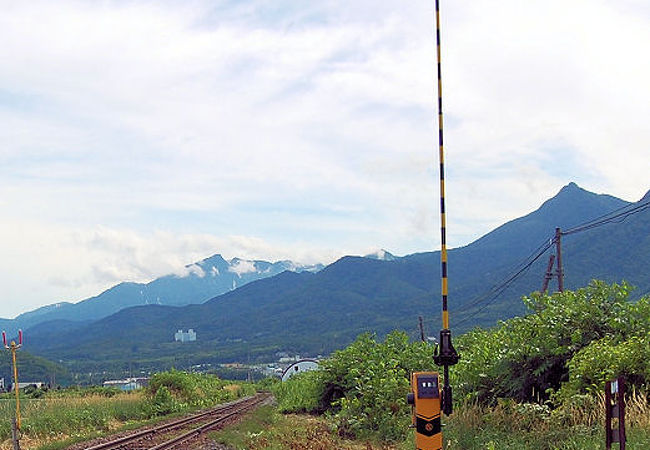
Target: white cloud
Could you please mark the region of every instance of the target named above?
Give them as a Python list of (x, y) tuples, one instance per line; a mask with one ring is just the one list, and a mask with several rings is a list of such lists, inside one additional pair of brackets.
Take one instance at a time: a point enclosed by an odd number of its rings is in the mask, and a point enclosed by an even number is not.
[(253, 261), (238, 259), (232, 262), (227, 271), (237, 274), (240, 278), (243, 274), (256, 272), (257, 270)]
[[(177, 272), (176, 274), (182, 277), (188, 276), (191, 275), (195, 275), (199, 277), (199, 278), (203, 278), (205, 276), (205, 272), (199, 265), (195, 264), (192, 264), (185, 266), (181, 272)], [(212, 273), (214, 274), (214, 270), (215, 268), (213, 266), (212, 270), (213, 269)]]
[[(273, 245), (261, 239), (242, 236), (228, 236), (220, 237), (204, 234), (181, 234), (161, 230), (141, 233), (128, 229), (119, 229), (102, 226), (90, 228), (69, 228), (51, 224), (31, 223), (10, 223), (3, 221), (0, 225), (0, 244), (4, 256), (0, 260), (0, 281), (3, 287), (2, 317), (8, 317), (39, 306), (60, 301), (75, 302), (98, 294), (102, 291), (122, 281), (148, 282), (155, 278), (169, 274), (185, 275), (192, 273), (203, 276), (203, 269), (189, 262), (200, 261), (218, 251), (227, 257), (243, 256), (249, 258), (264, 256), (273, 261), (292, 258), (298, 262), (301, 255), (309, 256), (306, 262), (324, 261), (329, 262), (343, 255), (307, 245), (293, 246)], [(241, 274), (250, 271), (249, 262), (242, 261), (231, 270)]]

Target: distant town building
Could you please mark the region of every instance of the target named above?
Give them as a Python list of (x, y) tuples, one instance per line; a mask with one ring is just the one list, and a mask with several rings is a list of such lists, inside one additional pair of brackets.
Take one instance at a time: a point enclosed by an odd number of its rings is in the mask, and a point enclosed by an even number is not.
[(149, 378), (128, 378), (121, 380), (108, 380), (103, 383), (103, 387), (112, 387), (117, 388), (123, 391), (130, 391), (142, 388), (148, 386)]
[(5, 382), (4, 378), (0, 378), (0, 391), (4, 391), (5, 389)]
[(196, 332), (192, 329), (190, 329), (186, 332), (181, 331), (183, 330), (178, 330), (175, 334), (175, 341), (179, 342), (183, 342), (196, 341)]
[(24, 389), (30, 386), (33, 386), (37, 388), (41, 388), (46, 386), (46, 383), (42, 382), (19, 382), (18, 384), (18, 388), (20, 389)]
[(284, 356), (279, 359), (279, 362), (283, 364), (290, 363), (291, 363), (302, 360), (302, 358), (298, 355), (294, 355), (296, 356)]

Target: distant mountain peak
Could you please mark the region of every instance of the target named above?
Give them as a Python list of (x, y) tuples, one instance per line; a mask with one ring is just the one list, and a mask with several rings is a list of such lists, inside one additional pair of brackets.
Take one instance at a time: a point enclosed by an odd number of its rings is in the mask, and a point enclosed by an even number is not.
[(222, 255), (217, 253), (209, 257), (204, 259), (197, 263), (189, 264), (188, 266), (195, 264), (206, 267), (206, 266), (223, 265), (227, 264), (227, 262), (223, 257)]
[(558, 194), (553, 198), (563, 195), (572, 194), (570, 195), (583, 194), (587, 194), (596, 195), (579, 186), (578, 184), (573, 181), (562, 187)]
[(371, 253), (364, 256), (365, 258), (378, 260), (385, 261), (393, 261), (397, 259), (398, 258), (389, 252), (383, 249), (380, 249), (376, 251)]
[(545, 211), (553, 210), (557, 212), (560, 211), (565, 215), (572, 215), (576, 208), (585, 209), (586, 205), (605, 202), (611, 203), (611, 201), (618, 202), (621, 206), (627, 202), (605, 194), (597, 194), (584, 189), (574, 182), (573, 181), (561, 188), (559, 192), (553, 197), (545, 201), (538, 210)]

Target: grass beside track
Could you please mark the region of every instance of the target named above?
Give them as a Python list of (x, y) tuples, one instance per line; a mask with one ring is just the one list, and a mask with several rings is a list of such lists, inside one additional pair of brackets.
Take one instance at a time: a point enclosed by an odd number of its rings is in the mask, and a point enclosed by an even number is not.
[[(501, 402), (492, 408), (468, 404), (457, 408), (452, 416), (443, 419), (443, 431), (447, 449), (484, 450), (508, 449), (515, 450), (596, 450), (605, 448), (604, 415), (604, 400), (600, 396), (590, 397), (585, 396), (583, 402), (566, 409), (552, 411), (542, 406), (534, 404), (522, 404), (509, 401)], [(630, 397), (627, 412), (627, 450), (643, 450), (650, 449), (650, 407), (642, 394)]]
[[(563, 418), (551, 418), (548, 410), (537, 405), (503, 402), (492, 408), (482, 407), (470, 404), (458, 407), (452, 416), (443, 419), (444, 450), (593, 450), (604, 449), (604, 419), (600, 413), (598, 398), (594, 402), (578, 405)], [(233, 449), (310, 450), (338, 449), (343, 450), (411, 450), (415, 448), (412, 430), (405, 442), (391, 443), (344, 439), (338, 436), (332, 423), (326, 417), (303, 414), (280, 414), (275, 407), (266, 406), (260, 408), (236, 426), (209, 434), (212, 439)], [(632, 398), (628, 411), (627, 450), (650, 450), (650, 409), (641, 395)]]
[[(109, 397), (98, 395), (78, 397), (27, 399), (21, 401), (22, 433), (23, 437), (21, 442), (25, 448), (40, 448), (47, 443), (65, 440), (68, 444), (114, 431), (134, 422), (141, 423), (149, 418), (145, 398), (141, 391), (131, 393), (122, 393)], [(9, 450), (13, 448), (11, 442), (11, 420), (1, 420), (0, 425), (0, 450)], [(1, 401), (0, 412), (3, 418), (12, 418), (15, 413), (15, 401)]]
[(231, 427), (215, 432), (209, 433), (210, 438), (233, 449), (241, 450), (250, 449), (268, 449), (279, 450), (283, 449), (302, 450), (404, 450), (411, 447), (367, 441), (355, 441), (340, 438), (333, 430), (325, 418), (316, 416), (292, 414), (284, 415), (278, 412), (274, 406), (262, 406), (253, 412), (243, 421)]
[[(34, 450), (57, 450), (73, 444), (120, 431), (136, 428), (200, 409), (207, 408), (245, 396), (254, 394), (256, 388), (251, 384), (227, 382), (210, 375), (189, 374), (177, 371), (172, 371), (153, 375), (148, 389), (128, 393), (114, 390), (99, 388), (80, 389), (76, 388), (41, 393), (39, 399), (21, 398), (22, 436), (21, 441), (22, 447)], [(0, 450), (12, 450), (11, 435), (11, 422), (15, 412), (15, 402), (7, 393), (0, 397)]]

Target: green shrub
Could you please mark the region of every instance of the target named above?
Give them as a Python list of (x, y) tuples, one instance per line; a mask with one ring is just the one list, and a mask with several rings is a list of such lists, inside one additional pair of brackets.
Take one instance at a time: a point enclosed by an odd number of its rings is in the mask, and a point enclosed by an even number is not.
[(281, 412), (306, 413), (312, 413), (323, 412), (326, 408), (322, 405), (323, 392), (325, 385), (322, 371), (311, 371), (297, 374), (291, 377), (289, 381), (276, 383), (272, 387), (272, 391), (278, 400), (278, 407)]
[[(220, 379), (216, 375), (206, 374), (188, 373), (175, 370), (165, 372), (157, 373), (151, 377), (147, 393), (152, 403), (151, 407), (154, 412), (160, 407), (164, 410), (179, 411), (194, 407), (207, 407), (235, 399), (245, 395), (252, 395), (255, 391), (253, 384), (241, 383), (234, 385)], [(156, 405), (156, 398), (160, 402)], [(169, 398), (173, 399), (171, 403)], [(163, 389), (162, 393), (158, 393)]]
[(336, 352), (321, 364), (321, 370), (298, 375), (283, 383), (274, 390), (282, 412), (329, 412), (340, 435), (365, 438), (373, 437), (391, 441), (403, 440), (409, 424), (409, 409), (405, 400), (410, 385), (409, 376), (412, 371), (433, 369), (433, 348), (421, 342), (410, 343), (407, 334), (396, 331), (388, 335), (383, 342), (377, 342), (372, 334), (363, 334), (347, 348)]
[[(605, 380), (624, 374), (633, 389), (647, 388), (650, 381), (650, 298), (646, 297), (634, 303), (628, 301), (629, 286), (595, 281), (585, 288), (551, 295), (534, 294), (524, 300), (530, 311), (529, 315), (508, 320), (489, 330), (477, 329), (457, 338), (455, 344), (461, 355), (460, 363), (451, 370), (455, 401), (461, 405), (447, 421), (452, 448), (567, 448), (591, 448), (587, 443), (594, 443), (601, 427), (602, 401), (592, 393), (601, 391)], [(287, 412), (327, 412), (340, 435), (398, 441), (404, 438), (411, 418), (405, 397), (409, 390), (409, 374), (414, 371), (438, 370), (433, 363), (433, 348), (420, 342), (410, 343), (406, 334), (393, 331), (381, 344), (370, 334), (361, 335), (346, 349), (338, 351), (322, 363), (319, 371), (300, 375), (274, 388), (281, 410)], [(647, 429), (647, 399), (642, 393), (635, 399), (637, 428)], [(464, 431), (475, 426), (480, 432), (473, 445), (471, 434)], [(462, 415), (468, 405), (475, 405), (474, 414)], [(554, 442), (572, 440), (567, 447), (556, 447)], [(509, 439), (512, 433), (519, 434), (515, 439)]]
[(170, 391), (165, 385), (162, 385), (157, 388), (151, 402), (153, 415), (164, 415), (169, 414), (178, 410), (180, 406), (178, 402), (175, 400)]
[(539, 402), (549, 399), (551, 394), (562, 387), (566, 397), (579, 393), (602, 389), (605, 380), (624, 374), (630, 383), (641, 389), (649, 384), (650, 374), (648, 367), (650, 323), (650, 299), (646, 297), (633, 304), (627, 300), (630, 288), (626, 283), (609, 285), (595, 281), (585, 288), (551, 295), (534, 294), (523, 299), (531, 311), (529, 315), (508, 320), (489, 330), (475, 329), (456, 340), (462, 358), (452, 372), (452, 382), (457, 388), (456, 393), (462, 398), (493, 404), (498, 398), (507, 397), (527, 402), (534, 401)]
[(260, 380), (254, 385), (258, 391), (273, 391), (280, 383), (281, 385), (281, 381), (278, 377), (273, 376), (267, 377)]

